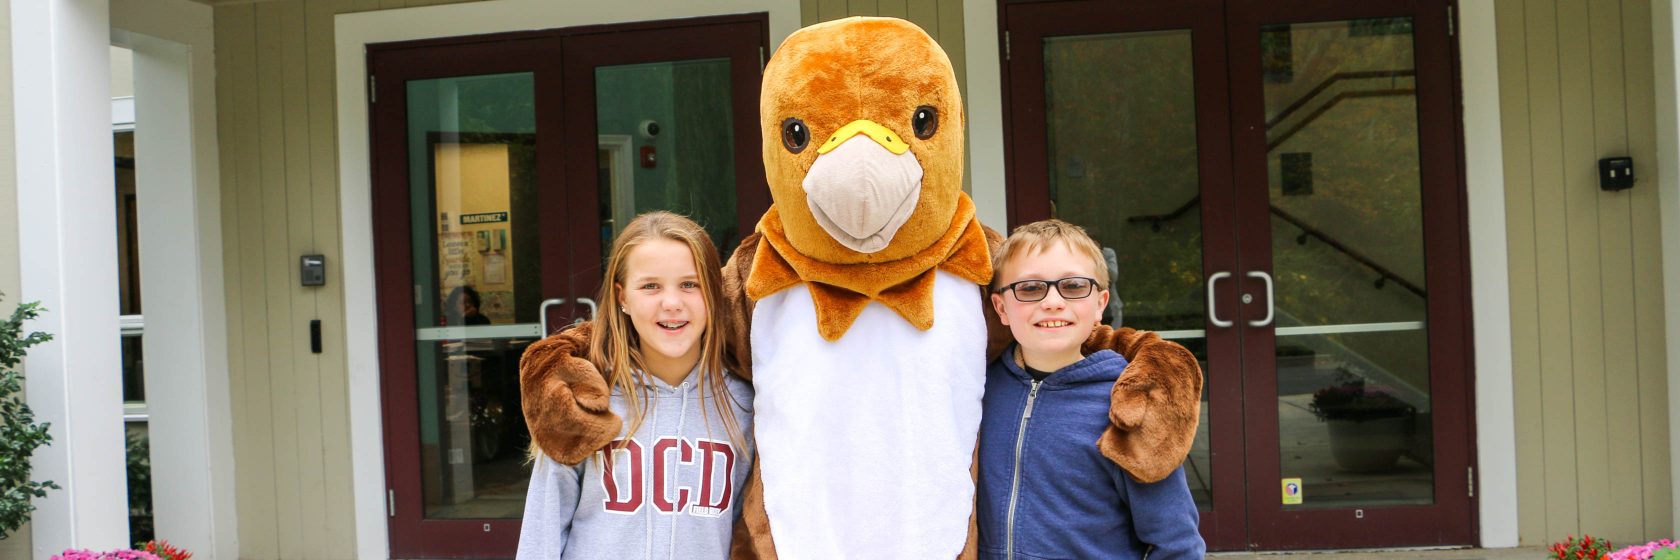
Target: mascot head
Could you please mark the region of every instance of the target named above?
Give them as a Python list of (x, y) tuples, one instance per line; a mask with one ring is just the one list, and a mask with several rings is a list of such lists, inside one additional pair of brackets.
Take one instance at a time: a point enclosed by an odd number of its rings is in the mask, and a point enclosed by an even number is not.
[(839, 264), (887, 262), (913, 255), (937, 242), (952, 226), (961, 193), (965, 122), (964, 110), (950, 60), (933, 39), (913, 24), (899, 19), (855, 17), (818, 24), (795, 32), (779, 48), (765, 69), (760, 111), (764, 162), (769, 185), (789, 243), (800, 253), (817, 261)]

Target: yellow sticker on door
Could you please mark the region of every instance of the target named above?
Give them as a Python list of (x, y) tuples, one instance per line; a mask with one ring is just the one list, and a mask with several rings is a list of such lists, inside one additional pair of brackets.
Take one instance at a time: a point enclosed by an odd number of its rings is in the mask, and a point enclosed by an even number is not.
[(1303, 499), (1301, 478), (1282, 478), (1282, 504), (1287, 505), (1301, 505)]

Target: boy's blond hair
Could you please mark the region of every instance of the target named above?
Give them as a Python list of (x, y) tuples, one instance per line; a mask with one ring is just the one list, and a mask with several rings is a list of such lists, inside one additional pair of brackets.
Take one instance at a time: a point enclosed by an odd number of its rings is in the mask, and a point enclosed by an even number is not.
[(1017, 227), (998, 248), (993, 257), (993, 290), (1001, 284), (1004, 266), (1018, 254), (1031, 254), (1043, 252), (1056, 243), (1064, 243), (1073, 253), (1086, 255), (1091, 261), (1098, 289), (1107, 289), (1109, 282), (1108, 266), (1101, 249), (1082, 227), (1056, 219), (1046, 219)]

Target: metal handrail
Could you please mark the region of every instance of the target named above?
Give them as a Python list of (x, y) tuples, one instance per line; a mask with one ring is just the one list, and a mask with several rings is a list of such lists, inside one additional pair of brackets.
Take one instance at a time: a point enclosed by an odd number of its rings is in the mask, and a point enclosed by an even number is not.
[[(1273, 205), (1268, 205), (1270, 212), (1304, 231), (1296, 240), (1303, 245), (1308, 236), (1314, 237), (1381, 275), (1374, 285), (1379, 290), (1389, 281), (1393, 281), (1420, 297), (1426, 297), (1426, 290), (1401, 276), (1367, 256), (1349, 247), (1325, 233)], [(1327, 90), (1334, 83), (1341, 80), (1392, 77), (1416, 77), (1416, 69), (1347, 72), (1337, 73), (1327, 78), (1266, 123), (1267, 131), (1282, 123), (1287, 117), (1306, 106), (1307, 102)], [(1274, 140), (1268, 141), (1267, 150), (1270, 151), (1345, 99), (1413, 94), (1415, 89), (1395, 88), (1357, 92), (1342, 92)], [(1197, 194), (1177, 208), (1167, 213), (1127, 217), (1127, 223), (1149, 222), (1153, 231), (1160, 232), (1162, 222), (1177, 220), (1201, 202), (1201, 196)]]
[[(1301, 229), (1303, 233), (1297, 239), (1298, 243), (1304, 244), (1308, 236), (1316, 238), (1333, 248), (1379, 274), (1379, 278), (1375, 283), (1376, 288), (1380, 289), (1391, 280), (1420, 297), (1427, 297), (1426, 289), (1402, 277), (1395, 272), (1356, 250), (1351, 248), (1318, 229), (1307, 224), (1300, 219), (1272, 205), (1268, 205), (1270, 213)], [(1128, 217), (1127, 222), (1151, 222), (1153, 231), (1159, 231), (1159, 223), (1179, 218), (1190, 208), (1200, 203), (1200, 196), (1198, 195), (1189, 200), (1185, 205), (1171, 213)]]

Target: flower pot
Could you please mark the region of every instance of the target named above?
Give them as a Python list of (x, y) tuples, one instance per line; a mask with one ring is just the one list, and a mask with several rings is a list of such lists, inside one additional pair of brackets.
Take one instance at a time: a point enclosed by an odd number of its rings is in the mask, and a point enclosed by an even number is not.
[(1403, 452), (1407, 450), (1409, 443), (1407, 435), (1409, 417), (1393, 417), (1359, 421), (1335, 419), (1328, 420), (1332, 455), (1337, 465), (1344, 470), (1355, 472), (1370, 472), (1392, 469)]

